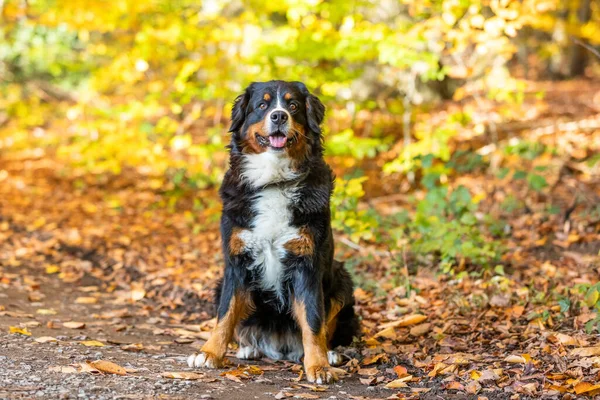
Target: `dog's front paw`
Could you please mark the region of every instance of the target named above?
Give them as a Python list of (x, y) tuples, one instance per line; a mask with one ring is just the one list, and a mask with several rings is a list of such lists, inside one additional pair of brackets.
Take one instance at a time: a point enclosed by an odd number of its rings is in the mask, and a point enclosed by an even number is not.
[(217, 358), (213, 353), (205, 352), (201, 351), (200, 353), (195, 353), (189, 356), (187, 360), (189, 367), (204, 368), (220, 368), (223, 364), (223, 358)]
[(308, 365), (305, 369), (307, 380), (312, 383), (323, 384), (328, 383), (332, 383), (338, 380), (338, 375), (328, 366), (314, 366), (308, 367)]

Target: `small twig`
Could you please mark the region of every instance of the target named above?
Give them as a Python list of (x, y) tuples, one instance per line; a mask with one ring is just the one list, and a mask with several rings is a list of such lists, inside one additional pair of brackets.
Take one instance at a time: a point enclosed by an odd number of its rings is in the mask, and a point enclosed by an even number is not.
[(600, 59), (600, 52), (593, 47), (577, 38), (573, 37), (570, 38), (577, 44), (583, 47), (589, 51), (593, 54), (598, 58)]
[(382, 251), (370, 249), (364, 247), (360, 245), (355, 243), (344, 237), (340, 237), (336, 240), (338, 240), (342, 243), (351, 248), (358, 251), (362, 251), (376, 255), (381, 256), (391, 257), (392, 255), (393, 254), (389, 251)]

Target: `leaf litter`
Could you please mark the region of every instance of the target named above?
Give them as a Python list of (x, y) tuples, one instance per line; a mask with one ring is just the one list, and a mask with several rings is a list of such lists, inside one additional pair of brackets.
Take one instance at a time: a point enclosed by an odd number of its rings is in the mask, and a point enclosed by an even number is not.
[[(360, 286), (355, 292), (364, 339), (343, 351), (348, 361), (337, 370), (344, 373), (343, 381), (396, 390), (406, 397), (430, 388), (477, 395), (496, 394), (538, 396), (559, 393), (591, 396), (597, 394), (596, 377), (600, 362), (599, 338), (586, 330), (598, 321), (593, 304), (599, 300), (594, 290), (580, 297), (574, 287), (597, 283), (599, 232), (583, 205), (565, 219), (565, 213), (547, 214), (547, 207), (552, 204), (565, 205), (576, 187), (581, 198), (598, 199), (597, 179), (571, 158), (551, 190), (525, 196), (528, 211), (507, 216), (509, 236), (504, 243), (509, 250), (492, 270), (470, 271), (467, 261), (459, 276), (440, 275), (427, 261), (409, 253), (405, 262), (411, 270), (410, 277), (395, 272), (397, 260), (383, 253), (377, 244), (361, 243), (361, 250), (340, 246), (338, 258), (357, 261), (355, 267)], [(60, 346), (66, 342), (81, 343), (81, 347), (118, 348), (133, 357), (142, 352), (161, 351), (161, 346), (178, 346), (188, 352), (200, 347), (210, 335), (212, 289), (221, 272), (218, 226), (208, 221), (200, 233), (193, 231), (188, 220), (194, 212), (192, 196), (183, 197), (172, 213), (160, 206), (161, 198), (131, 170), (113, 178), (81, 176), (77, 181), (86, 191), (77, 191), (74, 178), (55, 179), (61, 163), (49, 155), (41, 159), (3, 159), (0, 168), (8, 174), (0, 189), (1, 230), (0, 252), (1, 284), (8, 289), (20, 288), (27, 293), (28, 308), (24, 311), (5, 305), (0, 311), (0, 317), (18, 319), (7, 331), (12, 335), (36, 341), (39, 346)], [(60, 320), (63, 305), (46, 303), (41, 291), (40, 276), (80, 287), (71, 305), (90, 311), (81, 322)], [(243, 367), (229, 368), (221, 378), (235, 384), (282, 373), (293, 374), (286, 382), (300, 385), (305, 377), (298, 367), (264, 361), (257, 366), (262, 373), (256, 374)], [(527, 189), (488, 176), (464, 176), (465, 184), (478, 188), (485, 196), (481, 201), (492, 209), (498, 200)], [(128, 333), (144, 330), (160, 339), (161, 343), (111, 343), (99, 329)], [(115, 374), (86, 363), (73, 367), (89, 373)], [(209, 207), (197, 212), (197, 217), (213, 221), (217, 209)], [(29, 319), (39, 319), (52, 333), (37, 334), (43, 327), (22, 325)], [(290, 397), (307, 388), (278, 391), (281, 396)], [(200, 193), (205, 198), (216, 198), (213, 187)], [(28, 276), (23, 273), (25, 265), (39, 269)], [(509, 164), (521, 161), (499, 153)], [(92, 308), (108, 302), (116, 309)], [(102, 223), (90, 224), (90, 215), (97, 216)], [(10, 195), (19, 187), (24, 188), (18, 197)], [(109, 192), (112, 197), (110, 202), (101, 201)], [(402, 285), (392, 280), (407, 278)], [(36, 167), (35, 176), (27, 172)], [(82, 201), (89, 205), (82, 210)]]

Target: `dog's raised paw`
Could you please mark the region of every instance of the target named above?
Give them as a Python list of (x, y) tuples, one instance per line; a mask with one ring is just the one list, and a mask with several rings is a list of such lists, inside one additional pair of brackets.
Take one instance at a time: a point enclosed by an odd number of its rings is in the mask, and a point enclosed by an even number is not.
[(223, 363), (223, 359), (219, 359), (211, 353), (203, 352), (195, 353), (189, 356), (187, 360), (188, 366), (194, 368), (192, 367), (199, 368), (217, 368), (221, 367)]
[(307, 380), (312, 383), (323, 384), (333, 383), (338, 380), (338, 375), (329, 367), (325, 366), (321, 367), (320, 366), (316, 367), (307, 367), (306, 372)]

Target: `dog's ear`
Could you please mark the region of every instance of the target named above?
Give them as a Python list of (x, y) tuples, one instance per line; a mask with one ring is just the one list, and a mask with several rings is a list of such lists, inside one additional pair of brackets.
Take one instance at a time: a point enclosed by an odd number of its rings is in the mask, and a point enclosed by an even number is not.
[(309, 94), (306, 99), (306, 109), (309, 127), (313, 131), (320, 134), (321, 132), (320, 126), (323, 121), (325, 112), (325, 107), (319, 99), (314, 94)]
[(242, 126), (245, 120), (248, 106), (252, 95), (253, 84), (252, 84), (246, 88), (243, 94), (239, 95), (234, 101), (232, 108), (231, 121), (231, 125), (228, 132), (237, 132)]
[(308, 123), (310, 130), (318, 134), (321, 134), (320, 126), (323, 121), (325, 112), (325, 107), (316, 95), (311, 94), (305, 84), (301, 82), (293, 82), (298, 88), (306, 97), (306, 101), (305, 105), (306, 109)]

